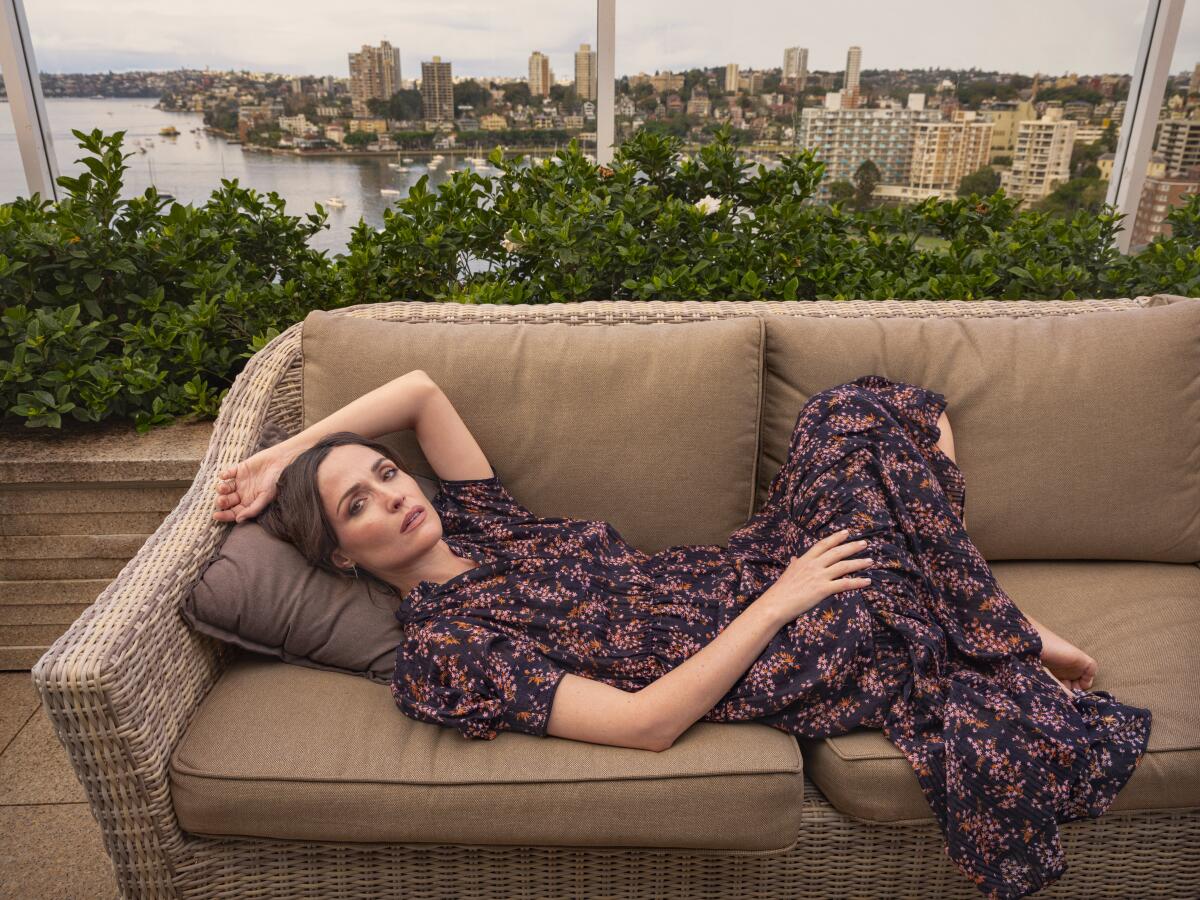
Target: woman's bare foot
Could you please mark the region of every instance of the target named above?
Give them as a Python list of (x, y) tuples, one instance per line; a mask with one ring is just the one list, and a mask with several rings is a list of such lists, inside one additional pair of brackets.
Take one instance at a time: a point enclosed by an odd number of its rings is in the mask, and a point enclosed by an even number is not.
[(1056, 635), (1047, 640), (1043, 634), (1043, 649), (1041, 660), (1048, 670), (1068, 687), (1090, 690), (1098, 668), (1096, 660), (1068, 641)]

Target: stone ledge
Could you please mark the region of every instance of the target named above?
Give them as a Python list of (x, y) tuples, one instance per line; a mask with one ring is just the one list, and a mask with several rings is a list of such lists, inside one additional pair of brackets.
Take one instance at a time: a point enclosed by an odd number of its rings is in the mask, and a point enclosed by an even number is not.
[(11, 422), (0, 425), (0, 484), (13, 485), (59, 483), (192, 482), (210, 443), (214, 422), (183, 419), (169, 425), (156, 427), (141, 435), (130, 422), (79, 423), (65, 421), (63, 429), (29, 428)]

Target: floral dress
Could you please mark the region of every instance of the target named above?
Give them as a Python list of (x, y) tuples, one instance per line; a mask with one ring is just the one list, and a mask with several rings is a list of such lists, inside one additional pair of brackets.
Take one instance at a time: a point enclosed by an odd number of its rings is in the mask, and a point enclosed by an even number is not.
[(493, 739), (504, 729), (544, 736), (555, 690), (567, 671), (633, 692), (649, 684), (708, 644), (816, 541), (843, 528), (869, 544), (853, 557), (872, 556), (871, 585), (832, 594), (784, 626), (703, 721), (759, 721), (804, 738), (835, 736), (860, 727), (879, 729), (908, 759), (946, 840), (946, 854), (987, 898), (1023, 898), (1067, 872), (1058, 824), (1104, 813), (1143, 757), (1151, 728), (1151, 711), (1121, 704), (1105, 691), (1066, 691), (1041, 665), (1041, 637), (997, 582), (963, 527), (965, 481), (957, 465), (936, 446), (944, 395), (873, 374), (817, 393), (800, 409), (785, 462), (772, 481), (764, 505), (722, 545), (677, 545), (651, 555), (629, 546), (608, 522), (536, 516), (512, 496), (497, 478), (443, 482), (433, 501), (452, 551), (482, 564), (440, 585), (423, 581), (404, 598), (396, 616), (406, 627), (391, 688), (399, 709), (414, 719), (455, 727), (467, 738)]

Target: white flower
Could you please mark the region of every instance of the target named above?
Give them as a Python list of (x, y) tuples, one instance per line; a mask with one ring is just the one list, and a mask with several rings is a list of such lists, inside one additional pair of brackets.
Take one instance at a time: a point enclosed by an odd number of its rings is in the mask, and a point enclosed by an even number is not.
[(721, 205), (720, 201), (712, 196), (706, 195), (694, 204), (696, 208), (702, 212), (706, 216), (719, 210)]
[(506, 237), (502, 241), (502, 246), (508, 253), (514, 253), (520, 250), (523, 245), (515, 242)]

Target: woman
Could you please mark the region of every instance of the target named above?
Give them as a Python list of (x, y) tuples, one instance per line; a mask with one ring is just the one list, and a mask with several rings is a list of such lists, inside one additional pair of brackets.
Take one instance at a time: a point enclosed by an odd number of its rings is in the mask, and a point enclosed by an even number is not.
[[(501, 729), (662, 751), (697, 721), (760, 721), (805, 738), (839, 735), (858, 727), (878, 728), (907, 756), (947, 840), (946, 853), (987, 897), (1024, 897), (1066, 872), (1057, 824), (1105, 811), (1145, 753), (1150, 711), (1124, 706), (1102, 691), (1089, 691), (1098, 665), (1080, 649), (1019, 612), (964, 531), (964, 479), (956, 464), (944, 395), (872, 374), (815, 394), (800, 411), (785, 460), (762, 507), (722, 545), (678, 545), (650, 555), (629, 546), (607, 522), (536, 516), (508, 492), (444, 394), (423, 372), (412, 372), (364, 396), (298, 435), (223, 472), (214, 517), (223, 522), (258, 515), (265, 528), (295, 543), (313, 565), (373, 579), (400, 595), (396, 616), (407, 626), (391, 687), (397, 706), (412, 718), (454, 727), (466, 737), (493, 739)], [(368, 438), (411, 427), (442, 484), (432, 504), (390, 450)]]

